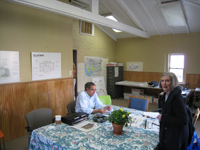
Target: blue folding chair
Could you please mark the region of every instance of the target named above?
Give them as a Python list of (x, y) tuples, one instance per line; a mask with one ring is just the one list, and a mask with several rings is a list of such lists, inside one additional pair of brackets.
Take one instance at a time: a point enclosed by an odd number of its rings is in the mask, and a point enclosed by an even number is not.
[(143, 111), (148, 111), (149, 99), (149, 98), (134, 96), (129, 96), (128, 104), (128, 108), (131, 108)]

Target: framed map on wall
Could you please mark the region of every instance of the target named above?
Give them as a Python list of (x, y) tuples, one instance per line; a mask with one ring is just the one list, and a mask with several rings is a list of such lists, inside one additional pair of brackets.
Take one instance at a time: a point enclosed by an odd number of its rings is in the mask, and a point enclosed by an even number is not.
[(103, 58), (101, 57), (95, 57), (85, 56), (84, 59), (85, 75), (86, 79), (88, 77), (101, 77), (102, 75), (102, 64)]

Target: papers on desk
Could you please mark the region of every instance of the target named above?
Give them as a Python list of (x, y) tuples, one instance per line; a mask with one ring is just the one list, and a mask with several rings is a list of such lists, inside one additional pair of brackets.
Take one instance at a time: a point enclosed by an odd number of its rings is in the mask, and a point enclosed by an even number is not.
[(146, 117), (139, 116), (133, 115), (135, 114), (130, 114), (131, 119), (132, 117), (132, 122), (131, 126), (134, 127), (139, 127), (141, 123), (142, 123), (145, 118)]
[(145, 122), (145, 129), (149, 130), (153, 130), (154, 131), (159, 132), (160, 124), (158, 119), (153, 119), (153, 120), (151, 119), (147, 119)]
[(97, 125), (97, 123), (93, 122), (85, 121), (83, 121), (73, 126), (70, 126), (82, 131), (87, 132), (97, 129), (97, 128), (101, 126)]
[(144, 112), (143, 115), (151, 118), (158, 118), (156, 117), (160, 114), (157, 112)]
[(200, 92), (200, 88), (196, 87), (198, 88), (195, 88), (196, 93), (197, 92)]

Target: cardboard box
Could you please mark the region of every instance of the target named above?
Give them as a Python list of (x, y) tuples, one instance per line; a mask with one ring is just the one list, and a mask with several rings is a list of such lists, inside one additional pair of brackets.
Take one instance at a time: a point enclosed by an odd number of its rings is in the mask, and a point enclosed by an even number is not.
[(128, 100), (129, 98), (129, 96), (134, 96), (145, 97), (142, 95), (135, 95), (131, 93), (124, 93), (124, 99)]
[(106, 64), (106, 66), (123, 66), (123, 63), (117, 63), (115, 64)]
[(128, 97), (132, 95), (132, 93), (124, 93), (124, 99), (127, 100), (130, 98)]
[(144, 95), (144, 97), (149, 98), (149, 103), (152, 104), (153, 104), (153, 96), (148, 95)]
[(138, 96), (145, 94), (144, 93), (144, 89), (138, 89), (132, 88), (131, 91), (133, 95)]
[(158, 104), (158, 98), (153, 98), (153, 104)]

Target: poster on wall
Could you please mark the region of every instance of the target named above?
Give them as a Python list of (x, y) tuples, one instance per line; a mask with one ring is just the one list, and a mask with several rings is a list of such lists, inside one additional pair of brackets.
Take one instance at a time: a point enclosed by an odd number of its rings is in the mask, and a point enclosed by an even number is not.
[[(84, 62), (82, 63), (78, 63), (77, 66), (77, 80), (78, 78), (77, 87), (78, 93), (79, 93), (84, 90), (85, 83), (90, 82), (92, 82), (92, 78), (85, 78), (85, 71)], [(107, 69), (106, 64), (108, 64), (108, 58), (103, 58), (102, 65), (102, 77), (104, 77), (105, 85), (106, 88), (107, 78)], [(97, 77), (92, 77), (95, 78)]]
[(31, 53), (32, 63), (32, 80), (40, 80), (56, 78), (61, 78), (61, 53), (57, 53), (39, 52), (33, 52)]
[(98, 96), (107, 95), (107, 92), (105, 84), (104, 77), (99, 77), (97, 78), (92, 78), (92, 82), (95, 83), (96, 87), (96, 92)]
[(3, 83), (19, 82), (19, 52), (17, 51), (0, 51), (0, 84)]
[(84, 59), (84, 65), (85, 69), (84, 67), (85, 72), (85, 76), (86, 78), (91, 77), (98, 77), (102, 76), (102, 64), (103, 58), (101, 57), (95, 57), (85, 56)]
[(143, 62), (127, 62), (127, 71), (143, 71)]

